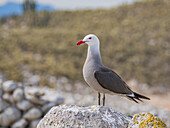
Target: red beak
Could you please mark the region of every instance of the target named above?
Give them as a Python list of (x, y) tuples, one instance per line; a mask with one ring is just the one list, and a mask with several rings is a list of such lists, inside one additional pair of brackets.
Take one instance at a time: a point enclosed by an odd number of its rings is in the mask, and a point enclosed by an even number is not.
[(86, 42), (82, 40), (78, 42), (77, 45), (80, 45)]

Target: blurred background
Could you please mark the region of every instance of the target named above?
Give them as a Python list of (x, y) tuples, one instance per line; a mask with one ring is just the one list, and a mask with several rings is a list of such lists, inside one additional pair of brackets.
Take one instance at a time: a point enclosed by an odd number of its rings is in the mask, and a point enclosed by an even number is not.
[[(52, 106), (62, 104), (93, 105), (97, 105), (97, 93), (90, 89), (83, 80), (82, 69), (87, 53), (87, 45), (77, 46), (76, 43), (84, 38), (87, 34), (92, 33), (98, 36), (101, 42), (101, 52), (104, 65), (110, 67), (120, 75), (128, 84), (134, 90), (151, 98), (151, 100), (143, 103), (137, 104), (124, 98), (106, 95), (106, 105), (120, 112), (131, 115), (145, 111), (157, 115), (164, 120), (170, 128), (170, 35), (170, 1), (168, 0), (86, 0), (87, 1), (76, 0), (68, 1), (64, 0), (60, 1), (48, 0), (1, 0), (0, 3), (0, 102), (0, 126), (10, 126), (14, 127), (18, 126), (34, 128), (39, 121), (43, 116)], [(9, 118), (8, 108), (12, 111), (16, 118), (9, 117), (12, 119), (7, 121)], [(31, 112), (36, 116), (30, 117)], [(17, 117), (15, 113), (20, 113)], [(30, 105), (27, 109), (23, 108)]]

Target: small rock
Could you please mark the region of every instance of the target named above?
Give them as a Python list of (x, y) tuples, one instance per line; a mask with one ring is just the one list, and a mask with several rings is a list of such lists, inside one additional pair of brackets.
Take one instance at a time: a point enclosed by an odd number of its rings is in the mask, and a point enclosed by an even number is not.
[(23, 100), (24, 96), (24, 92), (23, 89), (19, 88), (17, 88), (13, 93), (13, 99), (18, 102), (22, 100)]
[(59, 97), (55, 100), (57, 101), (53, 101), (57, 104), (55, 105), (60, 105), (64, 103), (64, 98), (63, 97)]
[(13, 99), (12, 95), (8, 94), (10, 93), (6, 93), (2, 96), (5, 101), (12, 103), (14, 103), (14, 99)]
[(38, 86), (39, 85), (40, 77), (41, 76), (36, 75), (32, 75), (28, 80), (29, 84), (31, 85)]
[(18, 85), (19, 88), (24, 88), (25, 86), (23, 83), (19, 82)]
[(56, 103), (48, 103), (50, 104), (46, 104), (41, 108), (42, 112), (46, 114), (52, 107), (56, 106)]
[(3, 91), (0, 87), (0, 97), (2, 97), (3, 93)]
[(8, 108), (4, 111), (4, 112), (0, 114), (0, 125), (3, 126), (9, 126), (14, 122), (18, 120), (21, 116), (21, 112), (16, 108), (14, 107), (10, 107)]
[(149, 113), (138, 113), (140, 114), (135, 114), (129, 124), (129, 128), (140, 128), (138, 127), (142, 128), (146, 128), (144, 127), (151, 128), (165, 128), (166, 126), (166, 124), (159, 118)]
[(38, 122), (39, 124), (40, 119), (32, 121), (31, 122), (29, 128), (37, 128)]
[(27, 126), (28, 122), (24, 119), (21, 119), (19, 120), (12, 125), (12, 128), (25, 128)]
[(43, 105), (48, 103), (49, 102), (40, 98), (37, 98), (32, 96), (26, 99), (37, 105)]
[(33, 105), (32, 103), (26, 100), (24, 100), (22, 101), (17, 103), (17, 106), (20, 110), (25, 111), (31, 108)]
[(9, 106), (9, 104), (1, 98), (0, 99), (0, 113), (4, 110)]
[(37, 90), (36, 91), (30, 92), (28, 92), (28, 94), (37, 98), (39, 98), (45, 95), (45, 93), (43, 92), (41, 92)]
[(2, 85), (2, 89), (6, 92), (12, 92), (15, 88), (16, 90), (17, 86), (15, 82), (13, 81), (5, 81)]
[(35, 120), (41, 117), (42, 115), (42, 113), (40, 109), (36, 108), (34, 108), (30, 109), (27, 113), (24, 114), (24, 118), (30, 121)]

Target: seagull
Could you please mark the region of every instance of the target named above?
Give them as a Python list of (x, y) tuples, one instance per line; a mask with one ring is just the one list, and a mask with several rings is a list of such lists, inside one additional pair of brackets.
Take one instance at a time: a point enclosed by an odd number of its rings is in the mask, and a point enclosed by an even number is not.
[(109, 68), (104, 66), (101, 59), (100, 50), (100, 42), (98, 38), (98, 37), (93, 34), (88, 34), (90, 35), (85, 36), (83, 40), (80, 41), (76, 44), (79, 45), (84, 44), (84, 43), (88, 45), (88, 48), (87, 57), (83, 67), (83, 75), (84, 79), (86, 82), (90, 87), (98, 92), (98, 105), (100, 105), (100, 101), (101, 93), (103, 93), (103, 99), (102, 97), (103, 103), (103, 107), (105, 104), (105, 94), (109, 94), (113, 95), (118, 94), (116, 95), (124, 96), (130, 100), (132, 100), (137, 103), (138, 103), (138, 101), (144, 102), (140, 99), (144, 99), (149, 100), (151, 99), (147, 97), (137, 93), (131, 90), (131, 89), (122, 79), (119, 75)]

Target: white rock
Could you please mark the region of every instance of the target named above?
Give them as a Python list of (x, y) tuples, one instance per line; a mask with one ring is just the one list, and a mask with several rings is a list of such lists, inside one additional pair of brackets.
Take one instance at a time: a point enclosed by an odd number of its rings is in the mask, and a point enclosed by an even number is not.
[(33, 106), (33, 104), (27, 100), (23, 100), (23, 101), (17, 103), (17, 106), (20, 110), (25, 111), (29, 109)]
[(32, 85), (36, 86), (39, 85), (40, 77), (41, 76), (36, 75), (32, 75), (28, 80), (29, 84)]
[(31, 122), (29, 126), (29, 128), (36, 128), (40, 120), (40, 119), (32, 121)]
[(10, 93), (4, 93), (6, 94), (2, 94), (4, 95), (2, 96), (5, 101), (12, 103), (14, 103), (14, 99), (13, 99), (12, 95), (8, 94)]
[(3, 126), (9, 126), (14, 122), (18, 120), (21, 116), (21, 112), (16, 108), (14, 107), (10, 107), (8, 108), (4, 111), (4, 112), (0, 114), (0, 125)]
[(41, 107), (42, 112), (46, 114), (52, 107), (56, 106), (56, 103), (47, 103), (49, 104), (44, 104), (46, 105), (42, 106), (42, 109)]
[(43, 99), (39, 98), (38, 98), (31, 96), (28, 98), (27, 96), (27, 100), (28, 100), (35, 104), (36, 105), (44, 105), (48, 103), (49, 102)]
[(24, 118), (30, 121), (35, 120), (41, 117), (42, 115), (42, 113), (40, 109), (36, 108), (34, 108), (30, 109), (27, 113), (24, 114)]
[(99, 106), (95, 106), (85, 107), (73, 105), (60, 105), (62, 106), (53, 107), (44, 117), (39, 123), (37, 127), (38, 128), (56, 128), (71, 127), (76, 128), (80, 127), (84, 128), (88, 127), (93, 128), (127, 128), (130, 120), (130, 117), (127, 116), (123, 114), (117, 112), (108, 107)]
[(21, 119), (19, 120), (12, 125), (12, 128), (25, 128), (27, 126), (28, 122), (24, 119)]
[(13, 99), (18, 102), (24, 99), (24, 93), (23, 89), (19, 88), (17, 88), (13, 93)]
[(2, 89), (6, 92), (12, 92), (15, 88), (16, 90), (17, 86), (15, 82), (13, 81), (5, 81), (2, 85)]
[(9, 106), (9, 104), (1, 98), (0, 99), (0, 113), (4, 110)]

